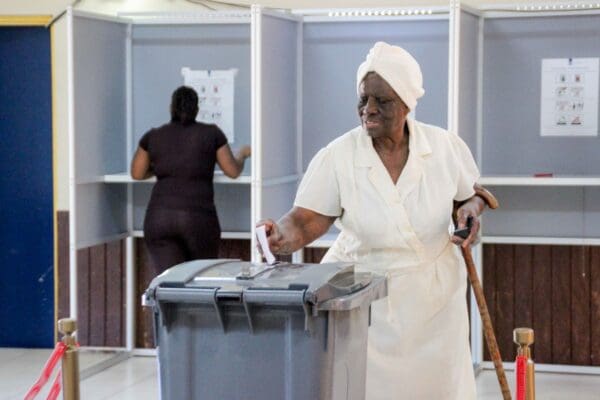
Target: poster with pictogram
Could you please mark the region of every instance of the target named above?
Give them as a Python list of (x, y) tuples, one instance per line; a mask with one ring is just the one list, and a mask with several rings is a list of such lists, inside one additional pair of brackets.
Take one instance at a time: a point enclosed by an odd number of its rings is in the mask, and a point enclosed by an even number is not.
[(598, 136), (599, 59), (600, 58), (566, 58), (562, 59), (542, 59), (541, 87), (541, 136)]
[(229, 143), (234, 143), (234, 85), (237, 69), (219, 70), (193, 70), (185, 66), (181, 71), (184, 79), (184, 85), (189, 86), (196, 90), (198, 96), (199, 110), (197, 118), (198, 121), (210, 124), (216, 124), (224, 132), (228, 139)]

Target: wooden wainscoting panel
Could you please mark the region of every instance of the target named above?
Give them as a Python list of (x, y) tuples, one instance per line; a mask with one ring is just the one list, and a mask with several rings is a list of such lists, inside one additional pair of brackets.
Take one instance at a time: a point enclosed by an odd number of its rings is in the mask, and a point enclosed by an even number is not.
[(292, 261), (292, 255), (290, 254), (283, 255), (279, 254), (281, 255), (276, 255), (276, 259), (281, 262), (286, 262), (291, 263)]
[(515, 349), (512, 336), (514, 327), (514, 286), (515, 282), (514, 269), (514, 246), (510, 245), (497, 245), (496, 252), (496, 280), (497, 298), (495, 310), (496, 314), (495, 323), (496, 321), (496, 334), (498, 343), (503, 359), (513, 360), (515, 356)]
[(58, 305), (57, 310), (57, 319), (66, 318), (70, 317), (69, 300), (69, 228), (69, 215), (68, 211), (57, 211), (57, 267), (57, 293), (56, 293)]
[(533, 292), (531, 295), (533, 299), (533, 322), (532, 326), (535, 334), (535, 344), (533, 347), (533, 356), (536, 362), (543, 363), (552, 363), (552, 306), (551, 302), (552, 272), (552, 266), (551, 259), (552, 251), (551, 246), (543, 245), (533, 246), (533, 256), (532, 261), (534, 274), (533, 277)]
[(571, 318), (571, 363), (578, 365), (591, 365), (591, 351), (590, 344), (591, 340), (590, 331), (591, 316), (590, 311), (590, 267), (589, 258), (590, 248), (582, 246), (574, 246), (571, 250), (571, 308), (570, 312)]
[[(482, 277), (481, 277), (484, 293), (484, 294), (490, 315), (491, 322), (495, 333), (497, 332), (497, 326), (495, 318), (497, 314), (496, 309), (497, 298), (496, 283), (496, 268), (486, 268), (484, 267), (482, 271)], [(483, 255), (484, 265), (496, 265), (496, 246), (484, 245), (483, 248)], [(484, 344), (484, 360), (491, 360), (487, 344)]]
[(246, 239), (230, 239), (226, 240), (221, 240), (219, 250), (219, 258), (239, 259), (243, 261), (250, 261), (251, 257), (250, 241)]
[(561, 364), (571, 364), (571, 343), (570, 339), (571, 329), (571, 307), (570, 303), (571, 297), (571, 246), (553, 246), (552, 251), (552, 289), (551, 293), (552, 311), (552, 346), (553, 362)]
[[(125, 244), (124, 240), (121, 240), (77, 250), (77, 256), (78, 290), (77, 294), (78, 306), (78, 341), (83, 346), (100, 346), (121, 347), (125, 346)], [(57, 241), (58, 279), (57, 291), (58, 310), (58, 319), (70, 316), (69, 305), (69, 211), (57, 211), (58, 235)]]
[[(150, 259), (143, 239), (136, 239), (135, 243), (136, 255), (136, 292), (135, 299), (140, 299), (154, 277), (154, 269)], [(152, 309), (141, 306), (141, 301), (136, 301), (136, 348), (154, 348), (153, 320)]]
[(591, 365), (600, 366), (600, 246), (590, 247), (590, 300), (590, 329), (591, 333), (590, 340), (591, 353), (590, 357), (591, 361)]
[[(512, 328), (520, 326), (528, 326), (534, 328), (536, 339), (533, 348), (534, 360), (539, 363), (582, 365), (600, 365), (600, 246), (525, 245), (485, 244), (484, 249), (484, 287), (488, 303), (494, 305), (490, 307), (502, 356), (505, 361), (513, 361), (516, 346), (512, 343)], [(489, 360), (489, 355), (486, 351), (484, 359)]]
[(106, 244), (106, 307), (105, 344), (108, 346), (122, 346), (124, 343), (125, 302), (124, 291), (124, 277), (126, 273), (125, 268), (124, 245), (124, 241), (115, 241)]
[(77, 298), (77, 338), (81, 346), (87, 346), (91, 345), (90, 340), (90, 322), (91, 318), (90, 295), (90, 249), (88, 248), (77, 250), (77, 281), (78, 285)]
[(105, 244), (94, 246), (90, 248), (90, 335), (89, 344), (92, 346), (101, 346), (105, 345), (105, 334), (107, 310), (106, 307), (106, 253)]
[(514, 252), (515, 261), (514, 262), (515, 290), (514, 313), (514, 327), (533, 327), (533, 296), (531, 296), (533, 289), (533, 266), (532, 262), (533, 252), (533, 246), (525, 245), (515, 247)]
[(329, 249), (330, 248), (318, 248), (314, 247), (316, 248), (305, 248), (304, 251), (304, 262), (309, 263), (320, 263), (322, 259), (326, 253)]

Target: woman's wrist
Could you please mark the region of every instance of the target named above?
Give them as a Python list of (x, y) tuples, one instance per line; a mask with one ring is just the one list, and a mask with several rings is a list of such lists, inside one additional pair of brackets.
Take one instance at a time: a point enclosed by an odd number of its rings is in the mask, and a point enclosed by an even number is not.
[(499, 205), (498, 201), (493, 194), (481, 185), (476, 182), (473, 187), (475, 191), (475, 195), (482, 199), (487, 206), (492, 209), (496, 209)]
[(487, 204), (485, 199), (480, 196), (480, 195), (476, 193), (470, 200), (469, 198), (469, 203), (473, 204), (477, 211), (478, 216), (482, 214)]
[(299, 233), (299, 229), (295, 226), (293, 221), (289, 217), (284, 216), (277, 223), (279, 228), (280, 240), (278, 254), (292, 254), (295, 250), (295, 245), (298, 241)]

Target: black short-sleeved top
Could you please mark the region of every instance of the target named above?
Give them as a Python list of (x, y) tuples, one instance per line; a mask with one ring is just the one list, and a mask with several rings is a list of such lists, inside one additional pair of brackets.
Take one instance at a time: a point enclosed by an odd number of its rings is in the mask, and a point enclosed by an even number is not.
[(171, 122), (160, 127), (151, 129), (139, 140), (139, 146), (149, 153), (151, 171), (157, 176), (157, 182), (153, 189), (148, 208), (175, 209), (180, 210), (199, 211), (204, 210), (215, 211), (213, 181), (217, 150), (227, 143), (227, 138), (217, 126), (195, 122), (187, 125), (176, 122)]

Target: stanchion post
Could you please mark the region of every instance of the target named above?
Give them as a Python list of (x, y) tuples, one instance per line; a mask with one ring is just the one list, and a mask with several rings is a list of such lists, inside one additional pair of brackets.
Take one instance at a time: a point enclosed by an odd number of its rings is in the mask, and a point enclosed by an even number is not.
[(80, 400), (79, 381), (79, 369), (78, 350), (75, 336), (73, 335), (77, 328), (76, 321), (73, 319), (62, 319), (58, 321), (58, 331), (64, 335), (62, 339), (63, 342), (67, 347), (62, 359), (63, 400)]
[(525, 382), (525, 400), (535, 400), (535, 374), (534, 363), (531, 357), (531, 352), (530, 347), (534, 342), (534, 331), (530, 328), (517, 328), (513, 330), (513, 340), (519, 346), (517, 350), (517, 356), (524, 356), (527, 360)]

